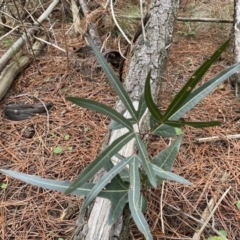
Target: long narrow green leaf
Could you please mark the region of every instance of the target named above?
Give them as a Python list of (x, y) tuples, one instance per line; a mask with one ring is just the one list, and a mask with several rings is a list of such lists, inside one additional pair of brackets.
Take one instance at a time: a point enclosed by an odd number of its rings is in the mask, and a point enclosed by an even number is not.
[(151, 165), (151, 163), (149, 159), (148, 153), (144, 143), (142, 141), (138, 135), (136, 135), (136, 140), (139, 148), (139, 152), (141, 157), (141, 159), (143, 166), (144, 169), (152, 186), (156, 188), (157, 187), (157, 183), (155, 175)]
[(124, 195), (118, 196), (115, 195), (116, 199), (116, 201), (112, 202), (112, 205), (109, 214), (108, 220), (108, 224), (111, 225), (115, 224), (116, 222), (120, 217), (123, 212), (125, 206), (128, 200), (128, 193), (127, 191)]
[(151, 114), (150, 119), (150, 125), (152, 133), (153, 134), (158, 136), (167, 137), (172, 137), (176, 136), (176, 133), (175, 128), (165, 124), (160, 124), (159, 120), (158, 122)]
[(147, 106), (150, 112), (154, 118), (160, 121), (163, 119), (163, 116), (158, 108), (154, 102), (152, 98), (150, 82), (151, 76), (151, 71), (150, 71), (147, 76), (145, 84), (144, 95), (146, 103)]
[(165, 124), (173, 127), (179, 127), (187, 125), (190, 126), (197, 128), (201, 128), (217, 126), (221, 125), (221, 122), (217, 121), (205, 122), (189, 122), (185, 121), (181, 122), (175, 121), (169, 121), (169, 120), (165, 122)]
[[(240, 70), (240, 63), (237, 63), (224, 70), (219, 74), (214, 77), (210, 80), (192, 92), (190, 95), (182, 105), (169, 119), (170, 120), (177, 120), (182, 117), (194, 107), (205, 97), (214, 89), (220, 84), (228, 78), (235, 73)], [(154, 135), (155, 133), (157, 136), (160, 132), (161, 127), (162, 129), (162, 125), (159, 126), (152, 130)]]
[(137, 120), (137, 114), (136, 110), (135, 110), (131, 100), (128, 95), (122, 84), (113, 70), (109, 65), (106, 60), (100, 52), (96, 45), (95, 45), (93, 40), (88, 36), (87, 35), (87, 39), (89, 43), (92, 48), (95, 55), (98, 61), (106, 75), (110, 83), (116, 91), (119, 97), (122, 101), (126, 108), (129, 112), (134, 120)]
[(226, 48), (228, 46), (231, 39), (228, 39), (221, 47), (217, 49), (213, 55), (202, 65), (198, 68), (198, 69), (188, 81), (180, 91), (175, 97), (169, 106), (163, 117), (163, 122), (169, 119), (169, 117), (173, 115), (181, 106), (191, 93), (194, 88), (201, 79), (206, 72), (214, 62), (218, 59), (221, 54)]
[[(109, 125), (108, 128), (109, 129), (111, 130), (115, 130), (120, 129), (125, 127), (121, 124), (113, 120), (112, 120)], [(127, 119), (131, 124), (132, 125), (136, 124), (136, 121), (131, 118), (132, 119)]]
[[(107, 185), (105, 189), (100, 192), (98, 196), (99, 197), (105, 198), (111, 201), (111, 205), (108, 222), (110, 224), (114, 224), (119, 218), (128, 200), (128, 194), (129, 186), (118, 181), (118, 179), (114, 178), (111, 183)], [(35, 186), (50, 190), (54, 190), (59, 191), (63, 193), (68, 189), (72, 182), (66, 181), (61, 181), (41, 178), (36, 176), (30, 175), (9, 170), (1, 170), (0, 171), (5, 174), (18, 179)], [(71, 194), (79, 196), (87, 196), (90, 192), (94, 185), (95, 184), (85, 183), (82, 186), (74, 190)]]
[(118, 123), (125, 127), (131, 131), (133, 130), (133, 128), (129, 120), (124, 117), (119, 113), (115, 110), (108, 106), (93, 100), (76, 97), (66, 97), (66, 99), (78, 105), (79, 106), (102, 113), (106, 115)]
[(140, 195), (139, 206), (140, 208), (143, 213), (147, 210), (148, 204), (148, 202), (146, 198), (143, 194)]
[(145, 98), (143, 93), (141, 97), (140, 96), (139, 104), (137, 112), (137, 116), (138, 120), (140, 120), (145, 112), (147, 108), (147, 107), (146, 103)]
[[(119, 174), (122, 180), (122, 181), (126, 182), (130, 182), (129, 174), (129, 170), (125, 168), (119, 173), (121, 174)], [(115, 155), (118, 159), (119, 157), (119, 160), (124, 161), (126, 160), (126, 157), (123, 156), (118, 153)]]
[(131, 212), (133, 218), (138, 228), (144, 235), (146, 240), (151, 240), (153, 239), (147, 222), (145, 219), (143, 214), (141, 210), (140, 201), (140, 192), (141, 188), (140, 183), (139, 171), (138, 167), (139, 163), (138, 159), (135, 157), (131, 163), (130, 166), (130, 185), (128, 197), (129, 205)]
[(182, 135), (180, 135), (179, 137), (166, 148), (155, 156), (152, 160), (152, 163), (163, 169), (163, 170), (170, 171), (174, 163), (175, 159), (180, 147), (182, 139)]
[(90, 193), (88, 194), (86, 199), (84, 202), (84, 203), (81, 208), (81, 212), (83, 212), (91, 203), (94, 199), (94, 198), (98, 196), (98, 195), (103, 189), (106, 185), (110, 183), (115, 176), (133, 159), (133, 156), (131, 156), (122, 161), (119, 162), (99, 180), (92, 189)]
[[(41, 187), (45, 189), (58, 191), (64, 193), (69, 187), (72, 183), (73, 182), (68, 181), (64, 181), (48, 179), (43, 178), (33, 175), (31, 175), (10, 170), (0, 169), (0, 172), (7, 175), (38, 187)], [(99, 196), (105, 198), (110, 198), (107, 196), (111, 193), (112, 194), (125, 193), (129, 190), (128, 189), (127, 185), (122, 185), (121, 183), (117, 182), (118, 186), (121, 186), (121, 188), (117, 190), (116, 186), (112, 187), (113, 186), (109, 187), (109, 186), (99, 194)], [(80, 187), (79, 187), (70, 194), (79, 196), (83, 195), (85, 196), (90, 193), (91, 190), (94, 186), (94, 184), (89, 183), (85, 183)]]
[[(108, 224), (111, 225), (115, 223), (119, 218), (122, 213), (125, 206), (128, 200), (128, 196), (129, 184), (121, 184), (123, 183), (118, 181), (120, 180), (116, 178), (114, 178), (111, 183), (106, 186), (106, 190), (101, 191), (100, 194), (104, 193), (102, 192), (108, 190), (109, 192), (112, 188), (112, 193), (108, 195), (108, 198), (111, 202), (111, 206), (108, 219)], [(115, 192), (117, 188), (119, 192)]]
[(182, 105), (170, 118), (169, 120), (177, 120), (182, 117), (194, 107), (204, 98), (213, 90), (220, 84), (226, 80), (232, 75), (238, 71), (240, 70), (240, 63), (237, 63), (224, 70), (195, 90), (194, 90)]
[[(45, 189), (53, 190), (62, 192), (64, 193), (68, 188), (71, 184), (73, 182), (67, 181), (63, 181), (47, 179), (42, 178), (37, 176), (21, 173), (15, 171), (9, 170), (5, 170), (1, 169), (0, 171), (3, 173), (7, 175), (23, 181), (27, 183), (31, 184), (35, 186), (41, 187)], [(84, 183), (82, 186), (76, 189), (71, 193), (74, 195), (82, 195), (86, 196), (90, 192), (94, 185), (89, 183)]]
[(121, 148), (135, 136), (135, 132), (128, 132), (122, 136), (117, 139), (109, 146), (102, 152), (100, 154), (94, 161), (90, 163), (90, 164), (86, 169), (82, 171), (78, 177), (72, 184), (66, 192), (66, 193), (70, 193), (78, 187), (79, 187), (83, 184), (89, 180), (105, 165), (107, 161), (109, 161), (111, 157), (117, 153)]
[(166, 171), (158, 167), (157, 165), (153, 164), (152, 163), (152, 167), (156, 175), (160, 177), (160, 178), (176, 181), (180, 183), (187, 184), (187, 185), (191, 185), (193, 184), (184, 178), (169, 171)]

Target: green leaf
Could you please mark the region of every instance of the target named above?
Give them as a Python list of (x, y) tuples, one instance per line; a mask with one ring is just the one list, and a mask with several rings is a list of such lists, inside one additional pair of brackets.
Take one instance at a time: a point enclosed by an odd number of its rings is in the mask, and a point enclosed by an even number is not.
[(160, 121), (163, 119), (163, 116), (158, 108), (154, 102), (152, 98), (151, 91), (150, 81), (151, 77), (151, 71), (150, 71), (147, 76), (145, 86), (144, 92), (144, 96), (146, 103), (147, 106), (150, 112), (154, 118)]
[(240, 201), (237, 201), (236, 204), (237, 207), (240, 211)]
[(151, 116), (150, 115), (150, 120), (151, 130), (154, 132), (151, 132), (155, 135), (165, 137), (172, 137), (176, 136), (176, 132), (175, 128), (165, 124), (154, 124), (155, 121), (153, 117)]
[(147, 222), (145, 219), (143, 214), (141, 210), (140, 201), (140, 192), (141, 188), (140, 183), (139, 170), (138, 168), (139, 162), (137, 157), (134, 157), (133, 161), (130, 164), (130, 185), (128, 197), (129, 205), (131, 212), (133, 218), (138, 228), (143, 234), (147, 240), (151, 240), (153, 239)]
[(51, 138), (55, 138), (56, 136), (57, 135), (53, 132), (49, 133), (51, 134)]
[[(46, 179), (36, 176), (17, 172), (10, 170), (5, 170), (1, 169), (0, 171), (5, 174), (33, 185), (36, 186), (41, 187), (46, 189), (59, 191), (64, 193), (68, 188), (71, 184), (73, 182), (66, 181), (62, 181)], [(77, 189), (71, 193), (74, 195), (84, 195), (84, 196), (88, 194), (94, 185), (93, 184), (86, 183)]]
[(179, 127), (187, 125), (190, 126), (197, 128), (201, 128), (217, 126), (221, 125), (221, 122), (217, 121), (205, 122), (189, 122), (185, 121), (181, 122), (175, 121), (166, 121), (165, 124), (173, 127), (178, 127), (179, 129)]
[(210, 237), (206, 240), (226, 240), (226, 238), (225, 237), (217, 236), (212, 236), (214, 237)]
[[(170, 120), (177, 120), (182, 117), (194, 107), (204, 98), (214, 89), (222, 82), (224, 81), (237, 71), (240, 70), (240, 63), (237, 63), (226, 69), (216, 76), (207, 82), (205, 83), (200, 87), (193, 91), (190, 95), (182, 105), (169, 119)], [(161, 125), (153, 129), (153, 133), (157, 135), (156, 133), (159, 133), (162, 126), (163, 125)]]
[[(119, 129), (124, 128), (124, 126), (117, 122), (112, 120), (109, 125), (108, 128), (111, 130), (115, 130)], [(132, 119), (127, 119), (131, 124), (132, 125), (136, 124), (136, 121)]]
[(63, 151), (62, 147), (58, 146), (59, 147), (54, 148), (54, 153), (57, 154), (61, 154)]
[(142, 141), (139, 136), (140, 135), (136, 135), (136, 139), (139, 149), (140, 158), (142, 162), (142, 164), (147, 176), (148, 176), (149, 181), (153, 187), (157, 187), (157, 183), (155, 175), (151, 165), (151, 163), (149, 159), (148, 153), (144, 143)]
[(106, 75), (109, 81), (112, 86), (116, 91), (119, 97), (131, 115), (133, 119), (137, 121), (137, 114), (136, 110), (135, 110), (131, 100), (127, 93), (122, 84), (113, 70), (109, 65), (106, 60), (100, 52), (96, 45), (95, 45), (93, 40), (88, 36), (87, 35), (87, 39), (89, 43), (92, 48), (95, 55), (98, 61)]
[(232, 75), (239, 70), (240, 70), (240, 63), (236, 63), (223, 71), (214, 77), (192, 92), (190, 95), (178, 110), (178, 111), (173, 114), (170, 118), (170, 120), (177, 120), (180, 118), (194, 107), (204, 98), (221, 83), (227, 79)]
[(98, 157), (92, 162), (90, 164), (86, 169), (82, 171), (78, 177), (69, 188), (66, 192), (66, 193), (70, 193), (71, 192), (78, 187), (92, 178), (106, 163), (114, 155), (125, 145), (136, 135), (132, 132), (128, 132), (114, 141), (111, 145), (107, 147), (104, 151), (100, 153)]
[(227, 232), (224, 230), (220, 230), (219, 232), (222, 236), (227, 237)]
[(120, 173), (120, 175), (121, 179), (125, 182), (130, 182), (129, 173), (130, 172), (126, 169), (123, 169)]
[(106, 115), (115, 121), (119, 123), (125, 127), (130, 130), (133, 130), (133, 128), (131, 124), (128, 120), (115, 110), (103, 104), (96, 101), (91, 100), (82, 98), (74, 97), (66, 97), (66, 99), (78, 105), (79, 106), (102, 113)]
[(143, 194), (141, 194), (140, 197), (139, 204), (140, 208), (143, 213), (146, 212), (148, 204), (148, 202), (146, 198), (145, 198)]
[(90, 193), (88, 194), (86, 199), (84, 203), (81, 208), (81, 212), (83, 212), (91, 203), (94, 199), (94, 198), (98, 196), (98, 195), (106, 185), (110, 183), (115, 176), (133, 159), (133, 156), (125, 158), (125, 160), (119, 162), (109, 171), (98, 181), (92, 189)]
[[(105, 190), (101, 191), (98, 196), (104, 198), (111, 200), (111, 206), (108, 220), (110, 224), (114, 224), (119, 218), (128, 199), (128, 194), (129, 186), (118, 179), (114, 178), (111, 183), (107, 185)], [(44, 188), (46, 189), (59, 191), (63, 193), (67, 190), (72, 183), (68, 181), (61, 181), (46, 179), (35, 176), (17, 172), (9, 170), (5, 170), (1, 169), (0, 171), (5, 174), (31, 184), (35, 186)], [(90, 192), (94, 185), (95, 184), (85, 183), (81, 186), (74, 190), (71, 194), (81, 196), (87, 196)]]
[(180, 135), (172, 144), (159, 153), (152, 159), (152, 163), (156, 165), (164, 170), (169, 171), (171, 170), (174, 163), (175, 159), (180, 147), (182, 139), (182, 135)]
[(181, 128), (175, 128), (176, 133), (177, 135), (181, 135), (182, 133), (182, 132)]
[(68, 148), (69, 151), (72, 151), (73, 149), (72, 145), (71, 147), (70, 145)]
[[(120, 172), (119, 176), (120, 174), (121, 179), (125, 182), (130, 182), (129, 174), (129, 170), (125, 168)], [(118, 159), (119, 157), (119, 160), (124, 161), (127, 159), (127, 158), (123, 156), (118, 153), (115, 155)]]
[[(125, 206), (128, 200), (128, 196), (129, 184), (122, 183), (122, 181), (119, 181), (119, 178), (114, 178), (110, 184), (106, 186), (106, 189), (108, 190), (103, 190), (103, 191), (99, 193), (101, 194), (105, 191), (107, 191), (106, 198), (108, 198), (111, 202), (111, 206), (108, 218), (108, 224), (111, 225), (115, 223), (119, 218), (122, 213)], [(113, 191), (110, 193), (111, 189)]]
[(160, 177), (160, 178), (176, 181), (180, 183), (187, 184), (187, 185), (191, 185), (193, 184), (184, 178), (171, 172), (163, 170), (163, 169), (158, 167), (157, 165), (153, 164), (152, 163), (152, 167), (156, 175)]
[(219, 57), (224, 50), (225, 50), (229, 43), (231, 39), (228, 39), (221, 47), (217, 49), (213, 55), (203, 64), (198, 68), (198, 69), (188, 81), (175, 97), (169, 106), (165, 113), (163, 117), (163, 122), (171, 117), (182, 105), (191, 93), (197, 84), (201, 79), (206, 72), (210, 67)]
[(71, 136), (68, 134), (67, 133), (64, 137), (64, 138), (66, 141), (70, 140)]
[(6, 189), (7, 188), (7, 184), (6, 183), (2, 183), (1, 186), (2, 189)]
[(137, 112), (137, 116), (138, 120), (140, 120), (145, 112), (147, 108), (147, 107), (144, 95), (144, 93), (140, 98), (139, 104)]

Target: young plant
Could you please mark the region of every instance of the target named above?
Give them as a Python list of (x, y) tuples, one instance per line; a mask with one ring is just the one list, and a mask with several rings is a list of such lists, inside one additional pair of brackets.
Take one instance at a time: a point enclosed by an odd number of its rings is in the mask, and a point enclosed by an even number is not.
[[(148, 187), (156, 187), (165, 179), (173, 180), (185, 184), (192, 184), (187, 180), (171, 172), (172, 167), (180, 146), (182, 138), (181, 127), (187, 125), (198, 128), (215, 126), (221, 123), (217, 121), (207, 122), (181, 122), (177, 120), (190, 110), (197, 104), (218, 85), (240, 69), (240, 63), (231, 66), (195, 90), (194, 89), (202, 77), (212, 64), (217, 59), (227, 46), (230, 40), (227, 41), (197, 70), (172, 101), (165, 113), (161, 112), (153, 101), (150, 90), (151, 70), (147, 75), (144, 92), (140, 99), (138, 109), (135, 109), (131, 100), (126, 91), (113, 70), (109, 65), (97, 48), (91, 38), (87, 38), (97, 58), (109, 81), (117, 93), (119, 97), (131, 115), (131, 119), (127, 119), (115, 110), (101, 103), (89, 99), (85, 99), (77, 97), (67, 97), (68, 100), (84, 108), (90, 109), (106, 115), (112, 119), (109, 129), (116, 129), (125, 128), (129, 131), (117, 139), (110, 145), (103, 150), (91, 164), (84, 170), (80, 174), (74, 182), (50, 180), (9, 170), (1, 170), (1, 172), (8, 175), (22, 180), (28, 183), (44, 188), (77, 195), (82, 195), (87, 196), (81, 210), (82, 213), (96, 197), (108, 198), (111, 202), (111, 207), (108, 220), (108, 224), (114, 224), (123, 212), (124, 207), (128, 204), (133, 218), (138, 228), (144, 235), (146, 239), (153, 239), (147, 222), (144, 217), (142, 209), (146, 202), (141, 190)], [(147, 147), (143, 137), (147, 135), (139, 130), (135, 131), (132, 125), (138, 124), (148, 108), (150, 116), (150, 127), (149, 134), (165, 137), (170, 137), (177, 136), (176, 140), (169, 146), (151, 159), (147, 151)], [(135, 138), (136, 149), (133, 155), (128, 157), (123, 156), (118, 153), (125, 144)], [(94, 184), (89, 182), (102, 167), (107, 171), (100, 180)], [(115, 166), (110, 159), (114, 156), (120, 160)]]

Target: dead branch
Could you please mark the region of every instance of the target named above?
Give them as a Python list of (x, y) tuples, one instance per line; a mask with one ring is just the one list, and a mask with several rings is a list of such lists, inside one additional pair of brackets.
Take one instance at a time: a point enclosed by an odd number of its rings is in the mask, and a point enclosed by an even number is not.
[(236, 134), (234, 135), (228, 135), (221, 137), (216, 136), (203, 138), (197, 138), (196, 141), (198, 143), (211, 142), (227, 139), (238, 139), (240, 138), (240, 134)]
[(175, 20), (179, 21), (190, 22), (207, 22), (222, 23), (233, 23), (233, 20), (231, 19), (223, 19), (207, 18), (189, 18), (179, 17)]
[(231, 185), (224, 193), (214, 207), (214, 202), (213, 197), (210, 201), (208, 206), (204, 211), (204, 212), (202, 216), (202, 220), (204, 220), (204, 224), (202, 224), (201, 228), (195, 233), (192, 239), (195, 240), (199, 240), (201, 235), (201, 234), (209, 222), (210, 220), (213, 216), (215, 212), (221, 203), (223, 199), (224, 199), (231, 188)]
[(19, 51), (24, 44), (27, 39), (27, 37), (30, 37), (34, 35), (38, 29), (39, 27), (45, 20), (53, 10), (59, 2), (59, 0), (54, 0), (49, 6), (43, 14), (34, 22), (34, 26), (28, 29), (27, 32), (27, 36), (24, 32), (22, 35), (0, 59), (0, 72), (3, 71), (4, 68), (8, 63)]
[[(0, 100), (2, 99), (10, 87), (13, 82), (15, 78), (21, 71), (27, 67), (32, 60), (32, 58), (30, 54), (26, 55), (23, 55), (18, 58), (15, 58), (13, 62), (6, 67), (3, 71), (0, 76)], [(45, 44), (41, 41), (36, 41), (32, 47), (32, 49), (34, 52), (35, 56), (39, 55), (41, 51), (41, 50)], [(47, 38), (46, 36), (42, 36), (42, 37), (45, 41)]]

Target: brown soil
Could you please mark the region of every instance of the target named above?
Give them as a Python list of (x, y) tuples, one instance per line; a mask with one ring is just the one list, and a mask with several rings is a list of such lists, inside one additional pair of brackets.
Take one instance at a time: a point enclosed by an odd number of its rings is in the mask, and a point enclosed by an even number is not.
[[(48, 47), (42, 56), (19, 76), (5, 98), (1, 103), (1, 110), (4, 104), (13, 103), (32, 103), (39, 102), (36, 98), (53, 103), (53, 107), (49, 112), (49, 119), (44, 115), (38, 115), (28, 120), (17, 122), (8, 120), (1, 114), (0, 119), (0, 168), (13, 170), (52, 179), (67, 180), (73, 180), (97, 155), (103, 143), (109, 121), (107, 117), (75, 106), (66, 100), (65, 96), (78, 96), (99, 101), (113, 107), (117, 98), (115, 93), (108, 84), (104, 75), (100, 70), (96, 71), (96, 64), (94, 60), (92, 66), (94, 70), (85, 68), (85, 73), (80, 65), (81, 59), (76, 57), (68, 56), (52, 47)], [(222, 126), (203, 129), (196, 129), (185, 126), (183, 143), (174, 166), (173, 171), (191, 181), (195, 186), (187, 186), (173, 182), (167, 181), (157, 189), (145, 193), (149, 201), (149, 206), (146, 214), (154, 239), (192, 239), (193, 235), (202, 225), (196, 220), (200, 220), (211, 199), (217, 207), (211, 219), (201, 235), (201, 240), (217, 234), (213, 230), (226, 230), (228, 239), (233, 240), (240, 239), (240, 212), (235, 205), (240, 198), (239, 184), (240, 154), (240, 146), (239, 139), (227, 140), (226, 135), (240, 133), (239, 115), (240, 111), (240, 103), (235, 98), (231, 83), (227, 81), (217, 88), (195, 108), (183, 117), (187, 121), (203, 121), (218, 120), (222, 122)], [(82, 197), (67, 196), (54, 191), (48, 191), (5, 176), (0, 174), (0, 183), (7, 183), (7, 188), (1, 190), (0, 221), (1, 225), (0, 234), (0, 239), (6, 240), (15, 239), (69, 239), (73, 232), (78, 211), (82, 201)], [(181, 87), (193, 73), (215, 49), (223, 43), (229, 35), (230, 30), (220, 35), (221, 28), (211, 28), (207, 31), (196, 34), (183, 34), (185, 30), (183, 23), (178, 23), (171, 48), (166, 71), (163, 77), (162, 89), (159, 95), (159, 106), (163, 111)], [(66, 48), (65, 39), (69, 50), (85, 45), (84, 41), (71, 35), (65, 38), (62, 29), (55, 31), (59, 47)], [(202, 82), (208, 80), (233, 62), (230, 51), (223, 54), (219, 61), (215, 63), (205, 76)], [(151, 142), (149, 146), (150, 155), (153, 156), (164, 148), (170, 143), (171, 139), (158, 138)], [(220, 141), (207, 142), (199, 144), (195, 142), (196, 138), (220, 136)], [(23, 137), (27, 127), (33, 127), (36, 134), (31, 138)], [(132, 233), (135, 239), (144, 239), (133, 224)], [(74, 210), (67, 219), (62, 217), (65, 210)], [(59, 145), (64, 151), (60, 154), (55, 154), (54, 150)], [(180, 13), (183, 17), (188, 5), (184, 6)], [(64, 138), (67, 134), (72, 137), (68, 140)], [(223, 195), (220, 205), (216, 204)]]

